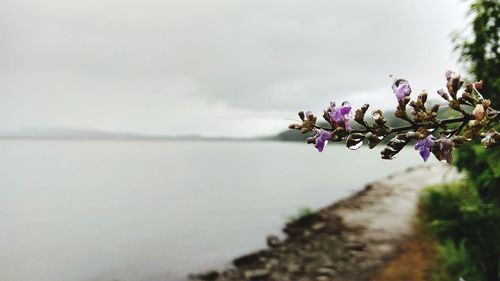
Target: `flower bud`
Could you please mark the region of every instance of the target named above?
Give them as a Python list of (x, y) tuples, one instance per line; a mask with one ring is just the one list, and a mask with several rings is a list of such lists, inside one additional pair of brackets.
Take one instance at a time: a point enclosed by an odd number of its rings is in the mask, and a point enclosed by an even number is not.
[(408, 96), (403, 99), (403, 104), (406, 105), (410, 102), (410, 97)]
[[(307, 111), (306, 113), (305, 111), (305, 118), (304, 118), (300, 128), (301, 133), (306, 133), (314, 129), (316, 124), (317, 119), (318, 118), (314, 116), (311, 111)], [(301, 118), (302, 119), (300, 112), (299, 111), (299, 115)]]
[(416, 131), (418, 133), (423, 137), (427, 136), (428, 134), (427, 128), (423, 127), (419, 127)]
[(465, 92), (470, 93), (473, 91), (473, 87), (472, 84), (469, 83), (465, 85)]
[(481, 142), (485, 147), (486, 148), (491, 148), (496, 147), (499, 143), (500, 145), (500, 133), (494, 130), (490, 130), (488, 133), (480, 135), (484, 137), (481, 141)]
[(350, 149), (355, 150), (361, 147), (362, 144), (365, 137), (365, 135), (361, 133), (353, 133), (349, 135), (346, 140), (346, 146)]
[(445, 76), (448, 81), (451, 77), (453, 73), (454, 75), (454, 72), (450, 70), (448, 70), (447, 72), (446, 70)]
[(458, 91), (463, 83), (462, 79), (461, 81), (460, 79), (460, 75), (457, 73), (453, 73), (451, 76), (450, 81), (450, 85), (451, 87), (455, 93), (458, 92)]
[(366, 133), (365, 137), (368, 141), (368, 145), (370, 149), (374, 148), (378, 143), (380, 143), (382, 137), (379, 137), (374, 134), (370, 132), (369, 132), (367, 133)]
[(455, 109), (453, 110), (458, 110), (460, 109), (460, 105), (458, 101), (456, 100), (452, 100), (448, 102), (450, 103), (449, 104), (450, 108)]
[(453, 160), (452, 155), (452, 151), (455, 145), (455, 143), (449, 139), (442, 137), (435, 141), (435, 143), (439, 145), (434, 145), (433, 150), (433, 152), (437, 159), (441, 161), (442, 162), (446, 161), (447, 163), (451, 163)]
[(440, 105), (438, 104), (433, 104), (433, 105), (430, 110), (432, 114), (433, 113), (436, 113), (439, 109)]
[(474, 88), (478, 91), (481, 91), (482, 89), (483, 84), (482, 79), (481, 81), (475, 82), (473, 84)]
[(386, 123), (386, 121), (383, 117), (383, 114), (381, 110), (375, 110), (372, 114), (374, 120), (377, 125), (382, 126)]
[(409, 139), (420, 139), (424, 137), (423, 135), (417, 132), (411, 131), (410, 131), (406, 133), (406, 137)]
[(454, 91), (453, 87), (450, 85), (448, 85), (448, 89), (447, 87), (450, 97), (452, 97), (450, 98), (454, 100), (458, 97), (456, 97), (457, 95), (456, 91)]
[(305, 115), (303, 111), (300, 111), (298, 114), (301, 120), (304, 121), (305, 117)]
[(424, 105), (422, 101), (422, 99), (418, 98), (415, 104), (415, 108), (422, 109), (424, 109)]
[(398, 107), (399, 108), (395, 111), (394, 115), (398, 118), (403, 118), (404, 116), (404, 112)]
[(467, 139), (471, 139), (478, 136), (482, 128), (481, 122), (480, 122), (476, 120), (473, 120), (469, 121), (465, 129), (465, 131), (464, 135)]
[(471, 120), (470, 122), (469, 120), (468, 126), (473, 128), (478, 127), (482, 126), (481, 125), (477, 120)]
[(447, 92), (445, 91), (447, 90), (441, 89), (436, 92), (443, 98), (448, 101), (449, 101), (450, 98)]
[(395, 155), (401, 151), (408, 142), (410, 140), (406, 138), (406, 134), (402, 133), (397, 135), (392, 139), (388, 143), (386, 148), (384, 148), (381, 152), (382, 159), (391, 159), (395, 157)]
[(362, 112), (365, 113), (366, 113), (369, 107), (369, 104), (364, 104), (361, 108)]
[(470, 93), (466, 92), (465, 92), (461, 95), (461, 99), (469, 103), (474, 103), (474, 99), (472, 97)]
[(428, 93), (427, 92), (427, 91), (424, 90), (424, 92), (423, 90), (419, 97), (422, 101), (422, 102), (424, 105), (427, 100)]
[(366, 112), (369, 107), (369, 104), (364, 104), (361, 108), (356, 110), (355, 113), (354, 120), (360, 124), (363, 124), (364, 126), (364, 116)]
[(454, 146), (458, 146), (462, 145), (467, 141), (465, 137), (461, 136), (453, 136), (451, 139), (451, 141), (456, 145)]
[(359, 109), (355, 111), (354, 119), (357, 123), (364, 124), (364, 115), (361, 109)]
[(323, 111), (323, 116), (322, 116), (324, 120), (331, 124), (331, 120), (329, 112), (326, 110)]
[(397, 153), (394, 149), (390, 147), (385, 147), (381, 152), (381, 158), (386, 160), (390, 160), (394, 158), (395, 154)]
[(309, 120), (311, 120), (311, 121), (316, 118), (311, 111), (306, 111), (305, 113), (305, 117)]
[(478, 122), (479, 121), (483, 120), (485, 116), (485, 112), (484, 108), (482, 104), (477, 104), (473, 111), (472, 112), (472, 116), (473, 114), (475, 118)]
[(381, 110), (380, 109), (376, 109), (378, 110), (374, 110), (372, 113), (372, 115), (375, 119), (375, 116), (381, 116), (383, 114)]

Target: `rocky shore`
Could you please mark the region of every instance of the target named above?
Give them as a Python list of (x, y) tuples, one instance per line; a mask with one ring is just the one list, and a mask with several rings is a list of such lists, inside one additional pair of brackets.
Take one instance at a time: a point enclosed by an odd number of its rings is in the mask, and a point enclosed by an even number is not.
[(283, 229), (287, 236), (283, 241), (273, 235), (267, 237), (268, 248), (244, 255), (233, 260), (230, 267), (218, 270), (211, 270), (191, 275), (190, 280), (225, 281), (247, 280), (251, 281), (266, 280), (287, 281), (372, 280), (391, 258), (397, 255), (403, 242), (411, 237), (414, 216), (419, 192), (425, 186), (458, 179), (460, 175), (450, 166), (438, 164), (415, 167), (369, 184), (361, 191), (345, 199), (289, 223)]

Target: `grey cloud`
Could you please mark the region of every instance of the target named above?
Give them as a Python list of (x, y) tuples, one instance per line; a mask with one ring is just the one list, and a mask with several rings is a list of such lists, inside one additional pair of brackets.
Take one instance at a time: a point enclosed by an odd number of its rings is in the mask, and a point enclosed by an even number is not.
[[(385, 106), (391, 96), (388, 75), (392, 73), (403, 75), (424, 88), (431, 89), (442, 84), (442, 73), (453, 64), (448, 33), (461, 24), (463, 9), (456, 1), (265, 1), (122, 1), (74, 1), (52, 0), (45, 1), (9, 0), (0, 2), (0, 33), (5, 40), (0, 44), (0, 83), (27, 80), (24, 86), (4, 85), (5, 96), (2, 100), (14, 106), (9, 111), (21, 111), (9, 97), (24, 95), (26, 99), (39, 95), (62, 95), (84, 100), (88, 98), (105, 112), (125, 110), (130, 106), (113, 104), (113, 99), (122, 96), (140, 96), (143, 100), (142, 105), (156, 108), (159, 103), (171, 110), (192, 99), (204, 101), (206, 106), (224, 102), (228, 109), (258, 111), (287, 110), (302, 108), (316, 108), (332, 99), (359, 99), (363, 94), (386, 87), (388, 91), (380, 103)], [(168, 86), (173, 79), (189, 81), (190, 87)], [(46, 82), (62, 80), (62, 84), (73, 83), (79, 87), (57, 87)], [(91, 109), (85, 109), (80, 114), (86, 117)], [(37, 80), (36, 76), (45, 76), (45, 82)], [(133, 102), (126, 98), (121, 102)], [(168, 115), (157, 113), (163, 118)]]

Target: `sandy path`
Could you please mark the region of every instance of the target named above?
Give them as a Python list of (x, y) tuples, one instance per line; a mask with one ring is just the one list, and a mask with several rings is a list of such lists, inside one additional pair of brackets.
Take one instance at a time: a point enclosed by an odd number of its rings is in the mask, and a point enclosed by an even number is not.
[(334, 280), (370, 280), (388, 260), (396, 254), (401, 243), (411, 234), (416, 205), (420, 191), (427, 186), (459, 179), (461, 177), (454, 168), (443, 164), (431, 164), (409, 169), (369, 184), (361, 191), (348, 198), (321, 209), (313, 214), (286, 225), (284, 230), (289, 237), (284, 241), (278, 241), (277, 238), (268, 239), (269, 248), (240, 257), (233, 261), (234, 267), (220, 271), (209, 271), (197, 276), (198, 280), (216, 280), (220, 281), (239, 280), (277, 280), (281, 281), (294, 280), (302, 281), (311, 280), (323, 281)]
[(331, 211), (342, 218), (343, 223), (347, 228), (362, 229), (363, 231), (344, 236), (347, 241), (361, 242), (366, 244), (365, 251), (375, 256), (383, 256), (389, 254), (397, 248), (399, 242), (412, 233), (412, 223), (415, 216), (417, 202), (420, 191), (427, 186), (460, 179), (460, 175), (454, 168), (447, 165), (435, 164), (413, 168), (407, 171), (401, 172), (371, 183), (360, 196), (349, 198), (341, 202)]

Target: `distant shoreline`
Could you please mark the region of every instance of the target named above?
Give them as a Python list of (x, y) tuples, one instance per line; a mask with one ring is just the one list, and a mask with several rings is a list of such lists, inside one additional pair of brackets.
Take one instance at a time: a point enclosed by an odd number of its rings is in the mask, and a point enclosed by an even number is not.
[(112, 136), (104, 137), (91, 136), (87, 137), (79, 136), (0, 136), (0, 140), (62, 140), (60, 141), (69, 140), (73, 140), (77, 141), (79, 140), (86, 141), (90, 140), (123, 141), (243, 141), (247, 142), (260, 141), (281, 141), (267, 138), (236, 138), (214, 137), (116, 137)]

